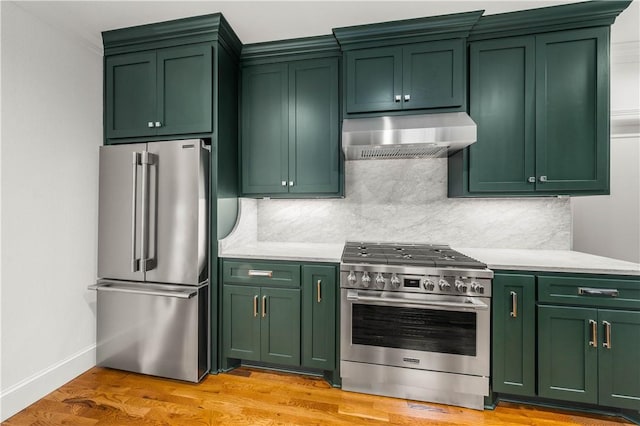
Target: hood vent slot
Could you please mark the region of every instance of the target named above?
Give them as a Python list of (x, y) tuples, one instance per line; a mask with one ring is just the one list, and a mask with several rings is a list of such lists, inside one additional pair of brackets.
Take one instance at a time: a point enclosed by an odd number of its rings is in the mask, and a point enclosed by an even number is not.
[(447, 147), (423, 145), (417, 145), (413, 146), (403, 146), (401, 150), (400, 147), (378, 147), (370, 148), (364, 147), (360, 149), (360, 154), (358, 157), (361, 159), (401, 159), (424, 158), (437, 158), (446, 157), (448, 149)]
[(464, 112), (454, 113), (423, 114), (364, 118), (344, 119), (342, 127), (342, 146), (346, 160), (426, 158), (438, 158), (445, 157), (475, 142), (477, 133), (475, 122)]

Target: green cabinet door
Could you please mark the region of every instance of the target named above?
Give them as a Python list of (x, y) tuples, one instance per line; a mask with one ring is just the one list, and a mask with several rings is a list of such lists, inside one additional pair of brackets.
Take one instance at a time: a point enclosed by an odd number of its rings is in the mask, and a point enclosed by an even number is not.
[[(470, 45), (470, 114), (477, 125), (477, 142), (469, 146), (469, 192), (530, 192), (535, 190), (535, 48), (533, 37), (515, 37), (513, 38), (475, 42)], [(531, 176), (534, 182), (528, 181)]]
[(493, 282), (493, 302), (492, 319), (493, 323), (492, 364), (493, 375), (492, 379), (493, 391), (528, 396), (535, 396), (535, 337), (536, 324), (535, 311), (535, 275), (520, 275), (500, 274), (496, 273)]
[(241, 133), (242, 143), (241, 150), (242, 190), (244, 194), (271, 194), (288, 192), (288, 103), (288, 73), (287, 64), (270, 64), (248, 67), (242, 69), (242, 114)]
[(285, 365), (300, 366), (300, 289), (262, 288), (261, 295), (261, 361)]
[(609, 27), (594, 28), (545, 34), (536, 36), (536, 173), (540, 190), (547, 191), (606, 191), (609, 184)]
[(290, 193), (337, 193), (339, 189), (339, 139), (338, 58), (330, 58), (307, 61), (299, 61), (289, 64), (289, 166), (288, 176)]
[(161, 124), (157, 129), (157, 135), (167, 135), (197, 133), (209, 133), (212, 129), (212, 46), (208, 44), (162, 49), (157, 51), (157, 83), (158, 87), (156, 120)]
[(435, 42), (422, 43), (409, 45), (403, 48), (403, 72), (402, 109), (415, 109), (462, 106), (463, 102), (465, 78), (464, 73), (465, 42), (462, 38)]
[(335, 345), (336, 337), (336, 268), (332, 266), (319, 266), (303, 265), (302, 297), (302, 316), (302, 366), (326, 370), (334, 370), (336, 366), (336, 349)]
[(570, 307), (538, 306), (538, 395), (541, 397), (594, 404), (598, 402), (598, 339), (597, 326), (598, 314), (597, 309)]
[(346, 109), (348, 113), (398, 110), (402, 109), (402, 47), (385, 47), (379, 48), (365, 49), (345, 52), (346, 80)]
[(260, 348), (260, 337), (261, 327), (259, 302), (260, 298), (260, 288), (256, 287), (229, 285), (223, 285), (223, 352), (225, 357), (249, 360), (259, 361), (261, 353)]
[(609, 310), (599, 309), (598, 314), (599, 325), (601, 329), (599, 341), (599, 405), (640, 410), (640, 312), (616, 310)]
[(156, 55), (155, 51), (108, 56), (105, 61), (105, 102), (106, 138), (121, 138), (135, 136), (150, 136), (155, 134), (156, 108)]

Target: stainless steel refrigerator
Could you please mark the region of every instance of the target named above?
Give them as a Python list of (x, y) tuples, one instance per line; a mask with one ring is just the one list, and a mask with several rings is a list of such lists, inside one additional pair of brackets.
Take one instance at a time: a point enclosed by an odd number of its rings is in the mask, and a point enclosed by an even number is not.
[(158, 376), (195, 382), (199, 381), (209, 370), (208, 210), (209, 194), (209, 152), (201, 139), (132, 144), (100, 147), (99, 186), (98, 272), (97, 291), (97, 365)]

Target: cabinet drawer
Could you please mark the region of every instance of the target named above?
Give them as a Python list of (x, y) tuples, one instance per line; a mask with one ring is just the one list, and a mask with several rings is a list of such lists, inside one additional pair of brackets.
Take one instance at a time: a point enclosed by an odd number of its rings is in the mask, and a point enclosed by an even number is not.
[(640, 279), (631, 279), (627, 280), (607, 278), (589, 277), (538, 276), (538, 301), (544, 303), (621, 308), (640, 309)]
[(228, 284), (230, 283), (252, 285), (265, 285), (275, 287), (300, 287), (300, 265), (293, 263), (277, 263), (265, 262), (243, 261), (223, 261), (223, 283)]

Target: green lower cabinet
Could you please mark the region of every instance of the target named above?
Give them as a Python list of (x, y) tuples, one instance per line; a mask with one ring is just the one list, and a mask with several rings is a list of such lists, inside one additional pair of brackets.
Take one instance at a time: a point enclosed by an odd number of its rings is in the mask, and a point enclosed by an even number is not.
[(599, 334), (598, 362), (599, 390), (599, 404), (609, 406), (636, 410), (640, 410), (640, 312), (615, 310), (609, 310), (599, 309), (598, 314), (598, 324), (601, 330)]
[(492, 313), (493, 329), (493, 337), (492, 350), (493, 354), (492, 369), (492, 383), (493, 391), (526, 396), (535, 396), (536, 363), (535, 354), (535, 330), (536, 326), (535, 309), (535, 275), (525, 275), (495, 274), (493, 284), (493, 309)]
[(223, 345), (226, 357), (254, 361), (261, 361), (295, 366), (300, 365), (300, 289), (265, 288), (237, 285), (223, 285)]
[(337, 378), (336, 332), (337, 320), (337, 264), (304, 264), (289, 262), (265, 260), (234, 259), (222, 261), (221, 273), (222, 287), (222, 356), (226, 361), (226, 365), (237, 365), (239, 360), (260, 362), (270, 364), (321, 370)]
[(260, 339), (261, 325), (258, 305), (260, 294), (260, 288), (256, 287), (229, 285), (223, 285), (223, 347), (225, 351), (225, 357), (236, 358), (256, 361), (260, 361)]
[(538, 395), (542, 397), (571, 401), (596, 404), (598, 400), (598, 364), (597, 327), (598, 313), (597, 309), (572, 307), (544, 306), (538, 306), (538, 368), (539, 384)]
[(302, 324), (303, 328), (302, 357), (302, 366), (326, 370), (334, 370), (336, 366), (336, 352), (335, 348), (336, 332), (336, 268), (332, 266), (314, 266), (304, 265), (302, 273), (302, 293), (303, 313)]
[(300, 365), (300, 289), (261, 288), (261, 295), (262, 308), (261, 319), (261, 361), (265, 362), (296, 366)]

